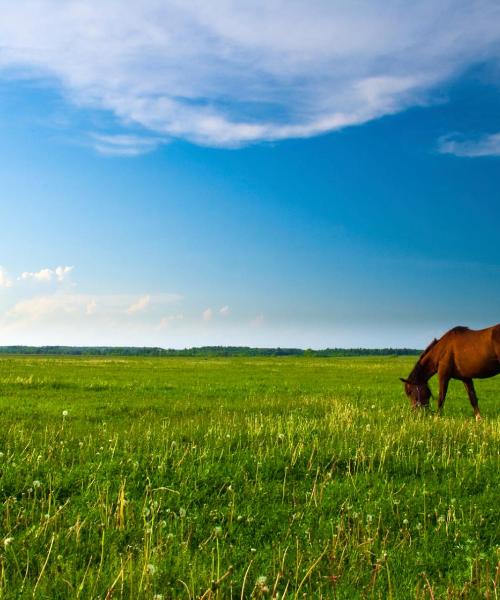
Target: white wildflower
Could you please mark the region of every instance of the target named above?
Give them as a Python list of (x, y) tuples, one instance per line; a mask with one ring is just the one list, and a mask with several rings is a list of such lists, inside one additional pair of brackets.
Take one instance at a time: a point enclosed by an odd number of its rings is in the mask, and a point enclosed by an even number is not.
[(259, 576), (257, 579), (256, 586), (259, 589), (260, 593), (264, 594), (268, 592), (270, 590), (269, 589), (267, 585), (267, 577), (263, 576)]

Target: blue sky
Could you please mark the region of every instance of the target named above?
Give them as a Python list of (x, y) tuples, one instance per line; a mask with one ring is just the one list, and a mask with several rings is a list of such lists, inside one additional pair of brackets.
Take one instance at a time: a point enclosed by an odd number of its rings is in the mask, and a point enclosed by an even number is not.
[(217, 10), (208, 10), (206, 3), (146, 0), (123, 14), (120, 3), (33, 1), (23, 0), (7, 7), (0, 28), (0, 267), (0, 344), (72, 344), (185, 346), (215, 344), (316, 347), (351, 346), (421, 346), (453, 325), (487, 326), (500, 320), (500, 29), (500, 9), (495, 2), (400, 3), (283, 2), (242, 4), (217, 0)]

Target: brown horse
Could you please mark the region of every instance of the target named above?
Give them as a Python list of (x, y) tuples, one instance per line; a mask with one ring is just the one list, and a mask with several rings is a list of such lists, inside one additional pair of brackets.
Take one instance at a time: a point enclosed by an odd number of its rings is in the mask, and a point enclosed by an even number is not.
[(414, 368), (407, 379), (401, 379), (405, 384), (405, 391), (411, 402), (413, 408), (427, 407), (432, 394), (427, 382), (434, 374), (438, 373), (439, 385), (438, 412), (442, 411), (450, 379), (456, 379), (463, 382), (468, 394), (477, 422), (481, 419), (477, 398), (473, 383), (473, 378), (487, 378), (500, 374), (500, 324), (477, 331), (461, 326), (453, 328), (442, 336), (439, 340), (435, 339), (424, 351), (419, 358)]

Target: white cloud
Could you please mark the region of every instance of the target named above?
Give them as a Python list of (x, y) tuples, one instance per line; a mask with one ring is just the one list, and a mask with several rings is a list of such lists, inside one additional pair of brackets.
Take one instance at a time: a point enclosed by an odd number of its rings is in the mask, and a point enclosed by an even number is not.
[(132, 315), (143, 311), (150, 305), (151, 299), (150, 295), (145, 295), (140, 298), (134, 303), (129, 306), (126, 311), (130, 315)]
[(212, 320), (213, 316), (213, 312), (212, 308), (208, 307), (210, 308), (205, 309), (202, 314), (202, 317), (204, 321), (208, 321)]
[(44, 282), (48, 283), (54, 280), (61, 282), (70, 274), (74, 267), (72, 266), (59, 266), (54, 269), (44, 268), (37, 272), (23, 272), (18, 279), (21, 280), (32, 280), (38, 282)]
[(449, 154), (453, 154), (459, 157), (467, 157), (471, 158), (491, 156), (500, 156), (500, 132), (495, 134), (485, 135), (473, 139), (469, 139), (456, 135), (451, 135), (440, 138), (438, 148), (441, 153)]
[(499, 59), (500, 5), (496, 0), (423, 0), (412, 3), (395, 0), (364, 0), (354, 3), (326, 0), (309, 3), (296, 0), (237, 2), (230, 0), (150, 0), (128, 3), (125, 11), (122, 0), (19, 0), (3, 4), (0, 25), (0, 68), (7, 76), (56, 83), (66, 98), (77, 106), (106, 110), (121, 123), (124, 132), (118, 135), (94, 134), (93, 143), (99, 152), (132, 155), (151, 150), (165, 139), (182, 138), (200, 144), (231, 147), (258, 141), (310, 136), (361, 123), (431, 101), (433, 90), (477, 62)]
[(219, 311), (219, 314), (224, 317), (228, 315), (230, 311), (229, 308), (230, 307), (226, 305), (222, 307), (221, 307)]
[(51, 269), (46, 268), (36, 272), (23, 272), (20, 277), (21, 280), (34, 279), (32, 280), (43, 282), (50, 282), (54, 273)]
[(69, 273), (73, 270), (74, 266), (67, 266), (61, 267), (63, 266), (57, 266), (55, 270), (55, 274), (58, 281), (63, 281)]
[(8, 288), (12, 287), (12, 280), (10, 279), (6, 270), (3, 266), (0, 266), (0, 287)]

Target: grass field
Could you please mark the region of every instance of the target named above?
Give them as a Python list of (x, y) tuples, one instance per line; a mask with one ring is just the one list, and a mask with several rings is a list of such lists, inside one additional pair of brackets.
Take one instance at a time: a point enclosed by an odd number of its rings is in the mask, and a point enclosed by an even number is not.
[(499, 480), (500, 377), (477, 383), (477, 388), (484, 421), (476, 425), (462, 384), (452, 383), (443, 418), (411, 415), (398, 378), (407, 374), (415, 358), (364, 358), (136, 359), (6, 357), (0, 358), (0, 598), (149, 598), (157, 600), (175, 598), (498, 598), (500, 582)]

